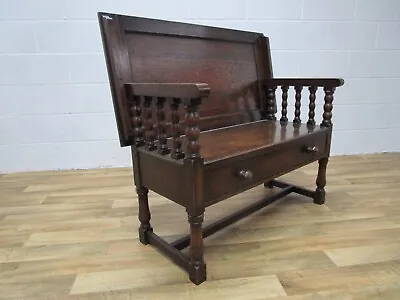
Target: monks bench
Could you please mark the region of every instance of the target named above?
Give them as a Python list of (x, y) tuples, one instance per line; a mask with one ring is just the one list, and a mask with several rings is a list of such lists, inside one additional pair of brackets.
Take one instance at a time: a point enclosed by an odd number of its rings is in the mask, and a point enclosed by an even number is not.
[[(269, 39), (261, 33), (251, 32), (99, 12), (98, 17), (121, 147), (131, 146), (133, 165), (133, 175), (139, 202), (139, 239), (144, 244), (150, 244), (156, 247), (187, 272), (191, 281), (198, 285), (206, 280), (206, 264), (203, 257), (203, 239), (217, 231), (291, 193), (296, 193), (312, 198), (315, 204), (323, 204), (325, 200), (326, 170), (330, 152), (332, 132), (332, 106), (335, 89), (345, 83), (341, 78), (273, 78)], [(153, 232), (148, 200), (149, 189), (186, 208), (190, 233), (170, 244)], [(261, 184), (268, 188), (279, 187), (278, 191), (205, 227), (202, 226), (206, 208)], [(280, 176), (316, 161), (319, 165), (315, 191), (276, 180)], [(315, 112), (318, 89), (322, 91), (323, 112), (317, 122)], [(305, 105), (308, 109), (307, 120), (301, 120), (301, 110)], [(293, 117), (288, 116), (288, 104), (294, 104)], [(190, 247), (187, 256), (182, 251), (186, 247)]]

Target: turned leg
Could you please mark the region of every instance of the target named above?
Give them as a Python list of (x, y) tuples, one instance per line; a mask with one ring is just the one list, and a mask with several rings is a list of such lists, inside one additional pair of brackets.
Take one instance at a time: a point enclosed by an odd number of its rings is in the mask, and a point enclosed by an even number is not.
[(148, 238), (147, 236), (147, 232), (152, 232), (153, 230), (150, 223), (151, 216), (149, 208), (148, 199), (148, 189), (140, 186), (136, 188), (136, 190), (138, 195), (139, 205), (139, 215), (138, 215), (140, 223), (139, 232), (139, 241), (145, 245), (149, 244)]
[(316, 189), (314, 197), (314, 203), (321, 205), (325, 203), (325, 195), (326, 175), (327, 165), (328, 161), (328, 157), (324, 157), (326, 158), (321, 158), (318, 162), (319, 165), (317, 178), (316, 181), (317, 188)]
[(202, 214), (198, 216), (188, 216), (188, 220), (190, 224), (190, 233), (191, 237), (190, 242), (190, 249), (189, 276), (190, 280), (197, 285), (198, 285), (206, 280), (206, 265), (203, 257), (204, 251), (202, 231), (202, 226), (204, 215)]

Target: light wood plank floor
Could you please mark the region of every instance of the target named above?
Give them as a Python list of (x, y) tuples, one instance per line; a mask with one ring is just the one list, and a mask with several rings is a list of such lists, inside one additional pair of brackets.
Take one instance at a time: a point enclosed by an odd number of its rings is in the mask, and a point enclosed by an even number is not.
[[(205, 240), (205, 254), (209, 280), (198, 287), (188, 282), (187, 274), (150, 246), (143, 246), (137, 239), (137, 205), (130, 169), (107, 169), (9, 174), (0, 175), (0, 299), (230, 299), (312, 300), (319, 299), (356, 300), (366, 299), (400, 300), (400, 153), (374, 155), (331, 157), (328, 168), (327, 203), (322, 206), (315, 205), (309, 198), (292, 195), (240, 221)], [(184, 209), (151, 192), (152, 225), (156, 232), (169, 240), (189, 232)], [(206, 210), (206, 224), (233, 211), (270, 192), (260, 186), (243, 194), (210, 207)], [(282, 179), (314, 189), (317, 167), (313, 164), (286, 175)]]

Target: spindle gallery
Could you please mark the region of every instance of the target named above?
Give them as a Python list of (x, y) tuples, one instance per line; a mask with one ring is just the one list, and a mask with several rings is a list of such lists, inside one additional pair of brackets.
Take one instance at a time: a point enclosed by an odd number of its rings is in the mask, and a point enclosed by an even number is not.
[[(142, 243), (155, 246), (174, 262), (188, 272), (190, 280), (197, 285), (204, 282), (207, 276), (203, 239), (219, 230), (291, 193), (297, 193), (308, 197), (321, 206), (325, 201), (326, 170), (330, 153), (332, 130), (332, 112), (335, 89), (345, 83), (341, 78), (274, 78), (272, 67), (269, 39), (261, 33), (250, 32), (99, 12), (98, 16), (121, 146), (131, 148), (133, 164), (133, 176), (139, 200), (139, 238)], [(187, 209), (189, 234), (171, 243), (167, 242), (153, 231), (148, 196), (149, 189)], [(212, 209), (212, 205), (262, 184), (277, 191), (264, 199), (257, 199), (250, 205), (205, 227), (202, 226), (206, 209)], [(310, 190), (277, 180), (279, 176), (316, 161), (319, 165), (315, 190)], [(301, 111), (308, 108), (308, 121), (301, 121)], [(323, 105), (322, 116), (316, 116), (315, 105)], [(288, 116), (288, 104), (294, 105), (294, 117)], [(321, 100), (316, 97), (319, 88), (324, 92)], [(308, 107), (301, 107), (302, 99), (309, 102)], [(190, 246), (188, 256), (180, 251)], [(292, 90), (295, 99), (288, 98)], [(277, 107), (281, 97), (281, 112)]]

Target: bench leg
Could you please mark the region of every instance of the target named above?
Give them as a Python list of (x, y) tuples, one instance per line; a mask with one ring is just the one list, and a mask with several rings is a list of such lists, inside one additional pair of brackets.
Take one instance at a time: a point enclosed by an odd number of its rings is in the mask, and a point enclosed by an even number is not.
[(139, 185), (136, 189), (138, 195), (139, 207), (139, 219), (140, 223), (139, 232), (139, 239), (141, 243), (145, 245), (149, 244), (148, 232), (153, 232), (153, 230), (150, 223), (151, 216), (149, 208), (148, 199), (148, 189), (144, 187), (140, 186)]
[(196, 216), (192, 216), (188, 215), (188, 220), (190, 224), (190, 240), (189, 259), (190, 257), (189, 266), (189, 278), (194, 284), (198, 285), (205, 281), (206, 281), (206, 265), (204, 261), (204, 252), (203, 237), (202, 226), (204, 215), (203, 214)]
[(318, 160), (318, 173), (316, 181), (317, 188), (315, 190), (311, 190), (298, 186), (281, 181), (275, 180), (275, 179), (265, 182), (264, 185), (267, 188), (279, 187), (280, 188), (292, 187), (291, 192), (294, 192), (312, 198), (314, 203), (321, 205), (325, 203), (325, 194), (326, 178), (327, 166), (329, 157), (324, 157)]
[(273, 185), (274, 181), (273, 180), (269, 180), (271, 181), (268, 181), (264, 183), (264, 187), (269, 188), (270, 188), (270, 189), (274, 187), (274, 183)]
[(318, 173), (317, 177), (316, 182), (317, 187), (315, 191), (314, 200), (313, 198), (314, 203), (321, 205), (325, 203), (325, 195), (326, 175), (328, 161), (328, 157), (323, 157), (325, 158), (321, 158), (318, 162), (319, 166), (318, 169)]

